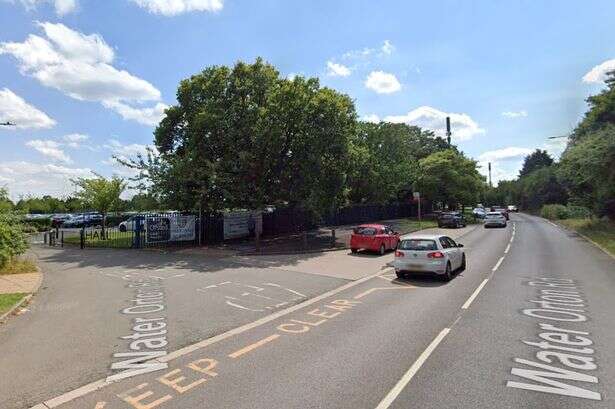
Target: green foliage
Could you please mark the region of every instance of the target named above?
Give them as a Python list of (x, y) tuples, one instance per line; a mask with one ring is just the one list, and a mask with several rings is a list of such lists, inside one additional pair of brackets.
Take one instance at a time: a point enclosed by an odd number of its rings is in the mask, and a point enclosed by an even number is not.
[(384, 203), (399, 199), (401, 195), (411, 193), (418, 171), (418, 161), (435, 152), (447, 149), (448, 145), (442, 138), (436, 137), (429, 131), (422, 131), (419, 127), (382, 122), (378, 124), (360, 122), (357, 127), (357, 132), (351, 140), (348, 183), (349, 193), (349, 200), (353, 203)]
[(103, 238), (107, 213), (117, 209), (122, 203), (120, 196), (127, 186), (126, 182), (121, 178), (114, 176), (110, 180), (95, 174), (93, 178), (80, 178), (72, 180), (73, 184), (79, 189), (75, 192), (75, 197), (79, 198), (85, 205), (97, 211), (103, 216), (102, 224)]
[(587, 207), (581, 206), (572, 205), (568, 204), (567, 207), (568, 218), (580, 219), (589, 218), (591, 217), (591, 212)]
[(180, 210), (198, 208), (200, 203), (206, 210), (219, 210), (227, 208), (257, 208), (267, 204), (286, 203), (319, 212), (327, 211), (344, 201), (349, 141), (355, 131), (356, 115), (353, 103), (349, 97), (327, 88), (321, 88), (317, 79), (298, 76), (291, 80), (282, 78), (274, 67), (258, 59), (252, 65), (240, 62), (233, 67), (213, 66), (181, 82), (177, 94), (178, 104), (167, 109), (164, 117), (155, 132), (155, 143), (160, 155), (151, 155), (123, 163), (141, 171), (139, 178), (167, 203)]
[(578, 139), (570, 144), (562, 156), (559, 166), (558, 174), (570, 191), (574, 202), (583, 204), (593, 209), (597, 215), (607, 215), (615, 220), (615, 125), (608, 125), (599, 130), (588, 133), (582, 139)]
[(4, 187), (0, 187), (0, 213), (4, 213), (13, 210), (14, 206), (13, 202), (9, 199), (8, 189)]
[(548, 205), (543, 205), (540, 212), (541, 216), (548, 219), (553, 220), (565, 219), (569, 217), (568, 210), (566, 206), (559, 204), (550, 204)]
[(604, 90), (597, 95), (591, 96), (587, 99), (589, 108), (584, 117), (575, 130), (571, 138), (573, 143), (577, 142), (594, 132), (608, 125), (615, 125), (615, 71), (610, 71), (607, 75), (605, 82), (607, 86)]
[(83, 209), (83, 205), (77, 198), (71, 197), (63, 199), (57, 198), (47, 195), (37, 198), (39, 197), (31, 197), (21, 198), (16, 204), (14, 209), (22, 213), (39, 214), (68, 213), (79, 211)]
[(24, 221), (24, 228), (29, 232), (33, 231), (32, 230), (40, 232), (50, 230), (52, 227), (52, 222), (51, 218), (40, 218), (36, 219), (32, 219)]
[(419, 161), (417, 187), (424, 197), (427, 197), (434, 201), (447, 204), (449, 208), (455, 209), (458, 204), (476, 203), (480, 192), (484, 185), (485, 181), (483, 176), (479, 174), (476, 162), (467, 158), (462, 154), (452, 149), (434, 153)]
[(7, 213), (0, 213), (0, 268), (4, 267), (16, 256), (24, 253), (28, 247), (26, 236), (22, 228), (22, 224), (18, 217), (12, 213), (5, 212)]
[(537, 210), (546, 204), (566, 204), (568, 199), (567, 191), (557, 178), (555, 166), (551, 166), (541, 168), (520, 179), (520, 203), (523, 209)]
[(533, 172), (541, 168), (551, 166), (554, 162), (552, 157), (548, 154), (546, 150), (537, 149), (532, 153), (525, 157), (523, 165), (519, 173), (519, 177), (523, 177), (528, 175)]

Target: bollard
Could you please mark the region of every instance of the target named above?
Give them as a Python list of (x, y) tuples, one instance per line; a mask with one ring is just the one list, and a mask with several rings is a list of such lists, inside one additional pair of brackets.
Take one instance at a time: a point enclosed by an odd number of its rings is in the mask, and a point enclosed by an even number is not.
[(84, 229), (81, 229), (80, 232), (80, 249), (84, 249), (84, 243), (85, 239), (84, 235), (85, 235)]
[(61, 234), (61, 246), (63, 249), (64, 241), (64, 232), (62, 229)]
[(335, 247), (336, 239), (336, 231), (337, 230), (333, 229), (331, 231), (331, 247)]
[(44, 237), (44, 244), (47, 244), (47, 237), (48, 233), (46, 232), (43, 233)]

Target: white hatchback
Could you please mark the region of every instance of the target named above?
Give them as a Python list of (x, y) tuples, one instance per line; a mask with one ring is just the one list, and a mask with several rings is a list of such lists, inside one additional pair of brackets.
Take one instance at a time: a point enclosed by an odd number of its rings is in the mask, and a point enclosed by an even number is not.
[(434, 273), (440, 276), (447, 281), (451, 279), (454, 271), (463, 271), (466, 267), (466, 257), (463, 249), (463, 245), (456, 242), (448, 236), (436, 235), (410, 235), (401, 237), (396, 251), (393, 263), (398, 278), (403, 278), (407, 272), (423, 272)]

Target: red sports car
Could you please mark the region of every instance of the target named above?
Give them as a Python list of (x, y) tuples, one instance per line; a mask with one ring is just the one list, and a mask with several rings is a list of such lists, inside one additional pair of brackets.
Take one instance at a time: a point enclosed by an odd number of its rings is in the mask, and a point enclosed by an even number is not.
[(399, 234), (395, 232), (388, 226), (377, 224), (366, 224), (358, 226), (354, 229), (350, 241), (350, 245), (352, 253), (356, 253), (360, 249), (375, 251), (382, 255), (388, 250), (396, 249), (399, 241)]

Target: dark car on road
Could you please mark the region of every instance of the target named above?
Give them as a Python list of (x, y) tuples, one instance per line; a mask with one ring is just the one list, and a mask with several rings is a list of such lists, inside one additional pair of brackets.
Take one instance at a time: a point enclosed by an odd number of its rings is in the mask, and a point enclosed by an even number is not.
[(457, 228), (466, 226), (466, 222), (464, 216), (459, 212), (444, 212), (439, 215), (437, 219), (438, 227), (448, 227)]

